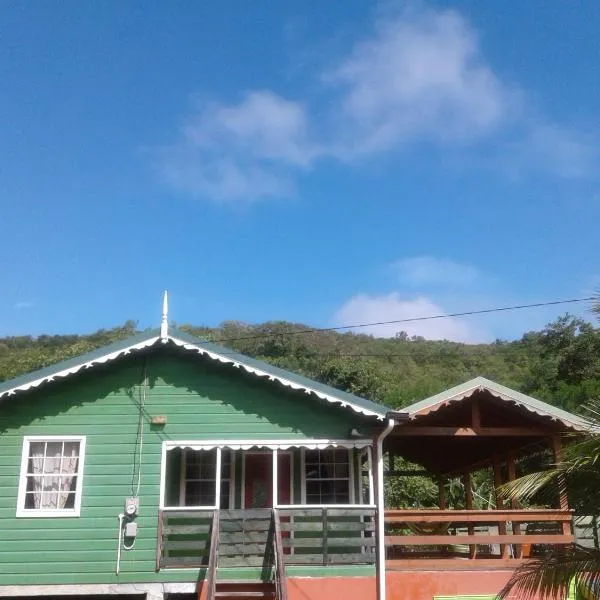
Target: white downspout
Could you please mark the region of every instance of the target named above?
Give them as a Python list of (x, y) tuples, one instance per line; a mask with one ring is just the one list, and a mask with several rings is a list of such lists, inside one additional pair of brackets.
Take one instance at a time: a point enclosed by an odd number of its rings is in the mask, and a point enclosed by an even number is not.
[(385, 555), (385, 515), (383, 469), (383, 441), (387, 437), (394, 427), (395, 423), (394, 419), (388, 419), (388, 423), (386, 427), (377, 438), (376, 442), (377, 464), (377, 496), (376, 500), (377, 520), (377, 578), (378, 600), (386, 600)]

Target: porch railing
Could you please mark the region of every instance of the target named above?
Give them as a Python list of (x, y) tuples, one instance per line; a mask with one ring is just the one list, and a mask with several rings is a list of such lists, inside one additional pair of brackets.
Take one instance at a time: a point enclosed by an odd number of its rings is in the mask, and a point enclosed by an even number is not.
[(158, 520), (157, 563), (157, 569), (172, 567), (207, 567), (210, 558), (211, 538), (215, 516), (214, 509), (159, 511)]
[[(575, 540), (572, 531), (572, 512), (567, 510), (539, 509), (507, 510), (458, 510), (422, 509), (418, 510), (389, 510), (385, 512), (386, 535), (385, 540), (387, 565), (391, 568), (414, 564), (415, 559), (426, 559), (430, 558), (454, 560), (458, 558), (475, 559), (479, 561), (510, 562), (520, 561), (540, 553), (548, 546), (570, 544)], [(442, 567), (445, 563), (439, 561), (435, 563)]]
[(354, 507), (350, 508), (286, 508), (282, 507), (278, 509), (280, 515), (284, 560), (287, 564), (306, 565), (374, 564), (375, 560), (376, 539), (375, 534), (375, 510), (371, 508)]
[[(367, 507), (336, 508), (332, 507), (313, 508), (281, 507), (275, 510), (269, 509), (221, 510), (217, 512), (212, 509), (166, 510), (159, 513), (157, 549), (157, 569), (184, 567), (208, 568), (212, 549), (218, 547), (217, 567), (263, 567), (263, 579), (271, 579), (279, 573), (285, 573), (285, 565), (314, 565), (375, 564), (375, 509)], [(217, 542), (212, 534), (218, 530)]]

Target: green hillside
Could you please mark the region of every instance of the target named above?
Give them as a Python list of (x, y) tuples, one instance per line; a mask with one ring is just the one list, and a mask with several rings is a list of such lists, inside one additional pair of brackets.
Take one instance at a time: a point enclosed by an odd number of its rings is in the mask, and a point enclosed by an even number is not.
[[(575, 412), (590, 398), (600, 396), (600, 328), (567, 314), (542, 330), (526, 333), (519, 341), (472, 345), (445, 341), (428, 341), (421, 338), (410, 338), (402, 332), (393, 339), (374, 338), (367, 335), (329, 331), (313, 331), (305, 325), (282, 322), (269, 322), (257, 325), (228, 321), (216, 328), (182, 325), (181, 329), (205, 339), (218, 342), (243, 353), (301, 373), (350, 392), (384, 402), (398, 408), (447, 388), (477, 375), (481, 375)], [(133, 334), (136, 330), (136, 322), (128, 321), (123, 326), (86, 335), (23, 336), (0, 338), (0, 380), (5, 380), (93, 349)]]

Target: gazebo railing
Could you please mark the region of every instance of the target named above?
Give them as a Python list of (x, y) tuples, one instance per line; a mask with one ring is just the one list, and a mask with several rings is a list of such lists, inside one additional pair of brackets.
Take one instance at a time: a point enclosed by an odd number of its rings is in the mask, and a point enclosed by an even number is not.
[(575, 540), (572, 531), (572, 511), (559, 509), (477, 510), (458, 510), (421, 509), (417, 510), (389, 510), (385, 512), (386, 533), (385, 538), (387, 564), (390, 568), (407, 566), (419, 559), (441, 558), (450, 561), (463, 558), (481, 561), (508, 562), (520, 561), (543, 551), (543, 547), (570, 544)]

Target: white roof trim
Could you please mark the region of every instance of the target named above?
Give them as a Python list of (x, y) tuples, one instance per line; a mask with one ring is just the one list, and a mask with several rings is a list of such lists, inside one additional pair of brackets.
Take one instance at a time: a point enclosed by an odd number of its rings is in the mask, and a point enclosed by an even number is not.
[(358, 413), (383, 420), (385, 415), (353, 403), (339, 397), (290, 380), (285, 377), (272, 374), (223, 354), (209, 350), (201, 345), (185, 341), (168, 334), (166, 338), (159, 336), (154, 336), (132, 345), (69, 367), (64, 369), (0, 392), (0, 398), (13, 395), (19, 391), (25, 391), (39, 386), (44, 383), (53, 381), (92, 367), (98, 364), (103, 364), (135, 351), (152, 346), (159, 341), (163, 343), (170, 341), (177, 346), (189, 351), (194, 351), (225, 364), (229, 364), (237, 368), (243, 368), (246, 372), (278, 382), (285, 386), (295, 390), (302, 390), (307, 394), (313, 394), (321, 399), (344, 408), (347, 407)]
[(262, 448), (274, 450), (286, 450), (292, 448), (320, 449), (333, 448), (361, 449), (372, 445), (372, 440), (368, 439), (345, 440), (335, 439), (300, 439), (256, 440), (197, 440), (167, 441), (163, 443), (168, 451), (178, 448), (196, 450), (211, 450), (217, 448), (226, 448), (234, 450), (249, 450), (255, 448)]
[(77, 364), (65, 369), (40, 378), (14, 387), (10, 389), (0, 393), (0, 399), (4, 396), (11, 396), (20, 391), (25, 391), (39, 386), (44, 383), (53, 381), (76, 373), (83, 369), (87, 369), (92, 367), (97, 364), (103, 364), (115, 359), (120, 356), (129, 354), (133, 351), (138, 350), (154, 345), (159, 339), (159, 337), (153, 337), (133, 345), (93, 359), (88, 361)]
[(272, 381), (277, 381), (283, 385), (295, 390), (303, 390), (308, 394), (312, 393), (326, 401), (350, 408), (356, 412), (369, 416), (374, 416), (381, 420), (384, 420), (384, 415), (364, 408), (344, 400), (332, 395), (326, 394), (310, 387), (301, 385), (291, 381), (284, 377), (276, 376), (216, 352), (210, 351), (199, 345), (194, 344), (169, 336), (169, 339), (175, 344), (187, 350), (194, 350), (201, 354), (204, 354), (215, 360), (232, 365), (237, 368), (241, 367), (246, 371), (261, 377), (265, 377)]
[(468, 398), (478, 391), (487, 391), (495, 397), (523, 408), (532, 413), (552, 420), (561, 422), (562, 424), (580, 431), (585, 431), (590, 428), (585, 419), (526, 395), (486, 379), (479, 377), (474, 380), (463, 385), (471, 385), (453, 393), (451, 389), (425, 400), (421, 401), (402, 410), (410, 413), (410, 420), (420, 417), (424, 411), (427, 414), (438, 410), (445, 405)]

